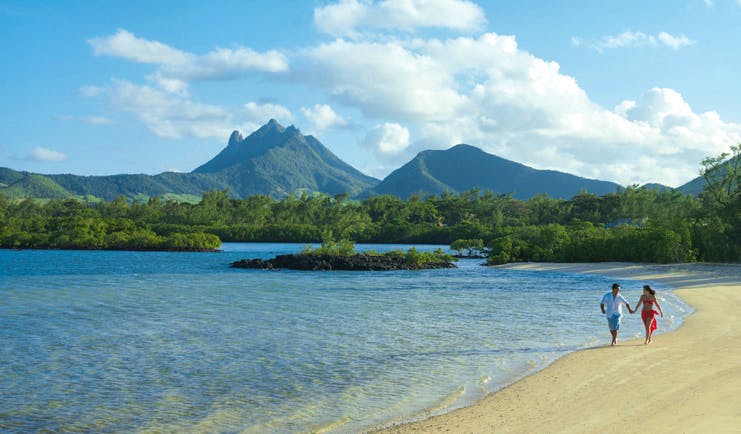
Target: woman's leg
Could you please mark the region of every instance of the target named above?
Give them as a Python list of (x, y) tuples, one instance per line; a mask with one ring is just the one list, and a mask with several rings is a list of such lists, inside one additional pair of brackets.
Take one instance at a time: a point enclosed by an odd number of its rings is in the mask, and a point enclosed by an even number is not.
[(644, 318), (645, 334), (645, 339), (644, 344), (649, 344), (651, 341), (651, 330), (650, 332), (651, 324), (654, 318)]

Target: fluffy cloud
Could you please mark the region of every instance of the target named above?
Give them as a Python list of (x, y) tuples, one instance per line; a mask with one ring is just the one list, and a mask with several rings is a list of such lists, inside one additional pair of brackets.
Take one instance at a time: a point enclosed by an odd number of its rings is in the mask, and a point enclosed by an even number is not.
[[(287, 123), (292, 122), (293, 116), (288, 109), (280, 105), (267, 103), (265, 104), (258, 104), (254, 102), (250, 102), (244, 105), (244, 112), (242, 117), (259, 126), (264, 123), (269, 119), (275, 119)], [(248, 131), (252, 131), (250, 128)]]
[(333, 97), (340, 101), (357, 107), (368, 117), (391, 117), (400, 120), (423, 119), (447, 119), (467, 101), (455, 89), (454, 78), (434, 59), (421, 53), (416, 53), (397, 43), (352, 42), (337, 40), (309, 49), (306, 54), (312, 64), (306, 76), (312, 84), (323, 88)]
[(487, 21), (482, 9), (477, 5), (469, 1), (461, 0), (385, 0), (377, 2), (358, 0), (343, 0), (338, 3), (316, 8), (314, 12), (314, 22), (318, 29), (326, 33), (338, 36), (355, 36), (367, 29), (376, 30), (398, 30), (411, 31), (419, 27), (431, 27), (452, 29), (462, 31), (480, 30)]
[(348, 122), (334, 111), (329, 105), (323, 104), (317, 104), (310, 108), (301, 108), (302, 112), (306, 118), (312, 121), (318, 130), (322, 131), (335, 126), (343, 127), (348, 125)]
[(138, 85), (122, 80), (114, 80), (110, 93), (111, 104), (118, 109), (132, 113), (136, 116), (153, 132), (160, 137), (169, 138), (180, 138), (184, 136), (193, 136), (201, 138), (212, 137), (227, 137), (232, 128), (230, 124), (231, 116), (227, 110), (218, 106), (197, 103), (159, 90), (151, 87)]
[(123, 80), (113, 80), (112, 86), (108, 91), (110, 103), (116, 109), (132, 113), (155, 134), (160, 137), (173, 139), (188, 137), (225, 139), (235, 129), (246, 131), (254, 131), (268, 119), (273, 118), (289, 121), (293, 118), (291, 112), (283, 106), (272, 104), (258, 104), (250, 101), (241, 108), (232, 109), (225, 107), (196, 102), (188, 97), (172, 94), (149, 86), (139, 85)]
[(409, 145), (409, 139), (410, 135), (408, 129), (396, 123), (385, 123), (375, 127), (368, 132), (365, 138), (364, 143), (366, 146), (385, 155), (389, 155), (398, 154), (406, 149)]
[(286, 56), (275, 50), (259, 53), (243, 46), (235, 49), (218, 48), (202, 55), (197, 55), (171, 47), (163, 43), (140, 38), (123, 29), (119, 29), (115, 34), (105, 37), (89, 39), (88, 43), (92, 46), (96, 55), (106, 55), (123, 58), (134, 62), (158, 65), (159, 69), (152, 77), (167, 90), (181, 92), (186, 82), (194, 80), (217, 80), (237, 77), (246, 73), (258, 71), (272, 73), (288, 71), (288, 62)]
[(579, 47), (584, 46), (602, 52), (607, 49), (611, 49), (627, 47), (667, 47), (676, 50), (686, 46), (692, 45), (696, 42), (683, 34), (675, 36), (665, 32), (661, 32), (657, 35), (652, 35), (641, 32), (627, 31), (620, 34), (604, 36), (599, 41), (588, 42), (578, 36), (571, 39), (572, 45)]
[(58, 162), (65, 161), (68, 157), (63, 153), (46, 148), (42, 147), (36, 147), (28, 153), (27, 157), (32, 160), (42, 162)]

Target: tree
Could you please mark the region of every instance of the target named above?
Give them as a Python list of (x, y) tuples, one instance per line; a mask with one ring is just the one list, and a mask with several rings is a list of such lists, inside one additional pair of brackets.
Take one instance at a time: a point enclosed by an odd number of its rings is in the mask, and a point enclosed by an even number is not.
[(703, 195), (710, 198), (723, 208), (735, 202), (741, 194), (741, 158), (741, 143), (731, 146), (732, 153), (730, 159), (728, 153), (723, 153), (718, 156), (705, 158), (702, 162), (701, 176), (705, 179), (706, 185)]
[(463, 250), (466, 250), (466, 256), (473, 256), (479, 254), (484, 248), (484, 243), (482, 239), (457, 239), (451, 243), (451, 249), (456, 250), (458, 255), (461, 256)]

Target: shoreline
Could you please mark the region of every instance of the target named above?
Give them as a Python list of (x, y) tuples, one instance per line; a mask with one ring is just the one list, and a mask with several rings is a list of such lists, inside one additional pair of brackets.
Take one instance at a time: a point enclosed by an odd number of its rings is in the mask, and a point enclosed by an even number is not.
[[(741, 424), (741, 404), (737, 398), (741, 385), (741, 312), (741, 264), (696, 264), (579, 263), (575, 264), (545, 263), (517, 263), (504, 265), (497, 268), (603, 275), (614, 280), (628, 279), (665, 284), (696, 311), (684, 318), (684, 324), (676, 330), (656, 335), (651, 345), (643, 346), (642, 339), (622, 341), (615, 347), (609, 346), (609, 334), (605, 326), (605, 345), (577, 351), (566, 355), (543, 369), (483, 398), (469, 406), (419, 421), (383, 428), (371, 432), (394, 433), (454, 432), (478, 433), (501, 432), (527, 433), (538, 432), (715, 432), (735, 432)], [(594, 300), (596, 310), (600, 300)]]

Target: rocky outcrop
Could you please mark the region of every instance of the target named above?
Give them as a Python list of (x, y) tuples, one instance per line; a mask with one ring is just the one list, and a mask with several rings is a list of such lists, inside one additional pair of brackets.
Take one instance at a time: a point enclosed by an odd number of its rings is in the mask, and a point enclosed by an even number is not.
[(231, 267), (255, 269), (274, 269), (319, 270), (380, 271), (403, 270), (445, 268), (456, 268), (452, 262), (434, 262), (419, 264), (409, 263), (403, 255), (376, 255), (358, 254), (350, 256), (317, 255), (311, 254), (289, 254), (287, 255), (279, 255), (272, 259), (265, 260), (261, 259), (245, 259), (232, 263)]

